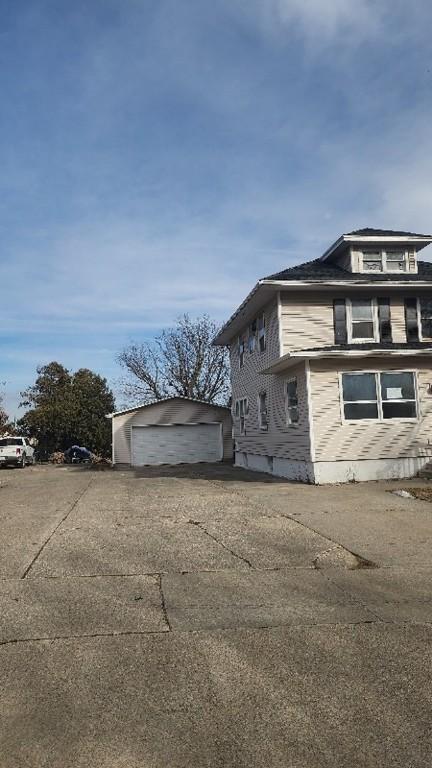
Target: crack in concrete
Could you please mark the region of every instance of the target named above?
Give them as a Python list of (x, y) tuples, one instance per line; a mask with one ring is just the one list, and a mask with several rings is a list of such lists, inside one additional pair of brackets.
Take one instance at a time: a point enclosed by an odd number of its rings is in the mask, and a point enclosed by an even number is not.
[(162, 574), (158, 574), (158, 582), (160, 594), (161, 601), (161, 605), (163, 616), (168, 628), (168, 631), (171, 632), (171, 626), (166, 605), (164, 591), (163, 593), (162, 578)]
[(17, 645), (35, 642), (47, 642), (52, 643), (62, 641), (113, 638), (128, 636), (163, 636), (172, 638), (176, 635), (187, 634), (222, 633), (252, 632), (264, 630), (270, 631), (279, 629), (294, 630), (308, 627), (311, 631), (315, 628), (334, 627), (351, 627), (367, 625), (418, 626), (432, 626), (432, 621), (415, 622), (407, 620), (395, 622), (377, 617), (376, 619), (369, 619), (347, 622), (307, 622), (274, 624), (254, 626), (243, 625), (236, 627), (229, 627), (193, 629), (137, 631), (124, 631), (104, 633), (98, 633), (75, 635), (66, 635), (35, 637), (0, 641), (0, 646)]
[[(325, 578), (343, 594), (353, 600), (353, 602), (360, 606), (381, 622), (387, 623), (385, 619), (381, 616), (374, 610), (365, 602), (361, 600), (358, 596), (354, 594), (349, 590), (342, 587), (329, 576), (327, 572), (321, 572), (324, 578)], [(390, 623), (396, 623), (394, 622), (387, 622)]]
[(48, 537), (44, 542), (30, 563), (25, 570), (20, 579), (25, 579), (33, 566), (36, 562), (46, 546), (51, 540), (57, 531), (60, 527), (66, 520), (75, 508), (81, 499), (88, 490), (94, 478), (92, 477), (82, 492), (80, 493), (67, 512), (56, 526)]
[(208, 531), (200, 521), (189, 519), (188, 523), (197, 527), (219, 545), (227, 551), (233, 556), (248, 565), (248, 567), (253, 568), (252, 564), (247, 558), (240, 555), (226, 545), (215, 536)]

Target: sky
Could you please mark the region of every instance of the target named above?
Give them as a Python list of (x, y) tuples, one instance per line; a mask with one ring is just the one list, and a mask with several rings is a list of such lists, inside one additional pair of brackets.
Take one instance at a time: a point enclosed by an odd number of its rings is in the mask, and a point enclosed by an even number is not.
[(432, 231), (432, 51), (430, 43), (432, 3), (423, 0), (161, 0), (0, 0), (0, 378), (10, 414), (18, 414), (19, 392), (34, 381), (37, 366), (55, 359), (73, 370), (86, 366), (105, 376), (115, 389), (121, 373), (115, 357), (128, 342), (150, 339), (186, 311), (193, 316), (206, 312), (218, 322), (224, 322), (260, 277), (320, 255), (343, 232), (367, 226), (428, 232)]

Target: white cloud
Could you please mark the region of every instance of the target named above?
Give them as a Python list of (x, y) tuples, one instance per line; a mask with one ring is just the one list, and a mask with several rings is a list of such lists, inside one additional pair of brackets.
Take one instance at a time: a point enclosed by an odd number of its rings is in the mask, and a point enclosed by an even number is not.
[[(236, 8), (250, 18), (254, 18), (266, 31), (276, 34), (285, 32), (287, 28), (298, 27), (305, 37), (313, 40), (315, 44), (324, 43), (346, 33), (352, 33), (350, 43), (358, 42), (366, 35), (375, 34), (380, 28), (383, 14), (386, 4), (386, 0), (380, 3), (369, 0), (235, 0)], [(344, 39), (340, 38), (340, 44)]]

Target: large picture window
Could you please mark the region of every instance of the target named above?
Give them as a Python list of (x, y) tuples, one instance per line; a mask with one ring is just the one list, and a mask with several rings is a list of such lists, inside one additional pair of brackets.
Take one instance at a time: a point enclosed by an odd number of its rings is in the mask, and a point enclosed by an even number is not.
[(363, 373), (342, 373), (342, 382), (343, 415), (345, 420), (360, 420), (369, 419), (378, 420), (401, 419), (417, 419), (417, 404), (415, 374), (411, 372), (365, 372)]

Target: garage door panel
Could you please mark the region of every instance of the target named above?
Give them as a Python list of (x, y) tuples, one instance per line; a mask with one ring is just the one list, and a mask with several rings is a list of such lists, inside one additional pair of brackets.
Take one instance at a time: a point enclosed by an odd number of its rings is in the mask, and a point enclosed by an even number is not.
[(136, 466), (158, 464), (169, 464), (207, 462), (216, 462), (221, 460), (222, 456), (221, 424), (194, 424), (196, 425), (142, 426), (134, 426), (132, 430), (132, 464)]

